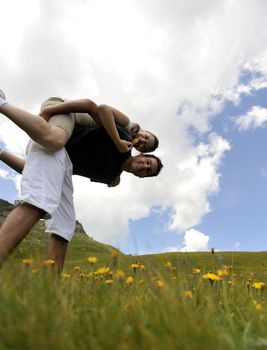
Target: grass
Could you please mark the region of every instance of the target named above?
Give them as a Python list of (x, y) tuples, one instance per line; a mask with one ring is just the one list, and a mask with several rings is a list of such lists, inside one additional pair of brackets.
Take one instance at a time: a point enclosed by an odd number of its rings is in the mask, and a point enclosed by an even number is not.
[[(267, 253), (223, 252), (207, 253), (173, 253), (133, 257), (120, 254), (112, 256), (113, 248), (88, 239), (85, 235), (77, 235), (70, 246), (65, 269), (61, 277), (57, 278), (53, 271), (53, 265), (43, 265), (44, 255), (44, 240), (41, 226), (37, 226), (35, 230), (3, 267), (0, 273), (0, 349), (33, 350), (61, 349), (98, 350), (108, 349), (125, 350), (213, 349), (267, 349), (267, 315), (266, 292), (263, 285), (254, 282), (266, 282)], [(88, 262), (88, 256), (97, 256), (97, 261), (94, 265)], [(21, 262), (26, 258), (32, 258), (32, 263), (28, 265)], [(210, 271), (216, 275), (209, 275), (203, 278)]]

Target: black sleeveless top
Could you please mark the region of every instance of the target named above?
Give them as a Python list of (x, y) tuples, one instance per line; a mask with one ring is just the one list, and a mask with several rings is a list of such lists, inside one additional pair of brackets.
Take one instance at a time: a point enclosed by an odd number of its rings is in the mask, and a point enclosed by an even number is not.
[[(75, 125), (72, 136), (65, 147), (73, 165), (73, 174), (83, 176), (91, 179), (91, 181), (99, 182), (109, 184), (122, 172), (121, 167), (124, 162), (131, 154), (131, 152), (122, 153), (118, 151), (115, 145), (104, 128), (92, 128), (79, 125)], [(116, 125), (121, 139), (128, 141), (131, 140), (130, 134), (122, 126)]]

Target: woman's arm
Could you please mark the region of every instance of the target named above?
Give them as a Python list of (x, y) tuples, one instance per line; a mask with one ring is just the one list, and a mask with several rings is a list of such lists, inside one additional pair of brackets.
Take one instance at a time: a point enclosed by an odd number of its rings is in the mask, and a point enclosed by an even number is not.
[(97, 109), (97, 105), (92, 101), (88, 99), (79, 99), (81, 100), (77, 100), (67, 101), (53, 105), (45, 107), (44, 107), (40, 113), (41, 116), (48, 121), (51, 116), (54, 115), (59, 114), (80, 113), (88, 113), (94, 120), (97, 124), (98, 126), (102, 126), (99, 120)]
[(83, 99), (79, 100), (67, 101), (46, 107), (42, 110), (40, 114), (43, 118), (47, 120), (53, 115), (57, 114), (80, 113), (87, 113), (93, 118), (96, 123), (98, 127), (104, 127), (113, 141), (117, 148), (121, 152), (126, 152), (130, 150), (132, 146), (131, 142), (125, 141), (120, 139), (116, 126), (116, 122), (124, 127), (128, 126), (130, 122), (128, 117), (119, 111), (107, 105), (102, 104), (98, 106), (92, 101), (88, 99)]
[(25, 161), (24, 159), (13, 154), (5, 150), (1, 150), (3, 151), (0, 151), (0, 160), (2, 161), (11, 168), (19, 173), (22, 173), (25, 163)]
[(121, 126), (126, 127), (130, 122), (129, 118), (125, 115), (119, 111), (114, 108), (107, 105), (102, 104), (98, 106), (98, 115), (101, 123), (113, 141), (117, 148), (120, 152), (125, 152), (129, 151), (132, 147), (132, 143), (124, 140), (121, 140), (118, 132), (116, 127), (116, 123), (120, 124)]

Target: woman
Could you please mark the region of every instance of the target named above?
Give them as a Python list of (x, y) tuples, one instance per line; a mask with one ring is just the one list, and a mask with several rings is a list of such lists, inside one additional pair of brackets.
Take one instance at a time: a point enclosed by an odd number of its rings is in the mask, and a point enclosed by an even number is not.
[[(158, 146), (158, 138), (153, 134), (140, 128), (138, 124), (130, 122), (128, 117), (114, 108), (103, 104), (98, 106), (92, 101), (88, 99), (84, 99), (71, 101), (66, 101), (60, 98), (54, 97), (50, 98), (43, 103), (41, 107), (40, 115), (37, 116), (14, 106), (7, 102), (4, 94), (0, 89), (0, 112), (5, 115), (22, 129), (36, 142), (40, 144), (49, 151), (55, 151), (60, 149), (64, 146), (71, 136), (75, 123), (93, 127), (104, 127), (116, 146), (119, 152), (127, 152), (133, 147), (142, 152), (153, 152)], [(130, 132), (133, 142), (121, 140), (117, 131), (116, 124), (117, 123), (124, 127)]]

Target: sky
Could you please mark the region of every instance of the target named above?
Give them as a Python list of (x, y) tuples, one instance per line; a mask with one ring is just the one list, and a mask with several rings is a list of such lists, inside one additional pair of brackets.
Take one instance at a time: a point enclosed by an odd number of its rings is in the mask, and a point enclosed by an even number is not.
[[(44, 0), (8, 0), (1, 0), (1, 22), (0, 58), (1, 84), (9, 102), (36, 114), (43, 100), (50, 96), (59, 96), (70, 99), (89, 98), (96, 102), (108, 104), (120, 110), (143, 127), (158, 135), (161, 144), (155, 154), (161, 158), (164, 168), (158, 177), (142, 179), (123, 173), (120, 186), (109, 188), (78, 176), (73, 177), (76, 214), (88, 235), (101, 242), (111, 244), (128, 254), (141, 254), (186, 251), (206, 251), (213, 248), (219, 251), (267, 251), (267, 161), (266, 157), (267, 141), (266, 135), (267, 113), (267, 28), (266, 24), (267, 2), (263, 0), (145, 0)], [(28, 136), (0, 114), (0, 145), (24, 157)], [(0, 197), (13, 203), (19, 190), (20, 176), (0, 162)]]

